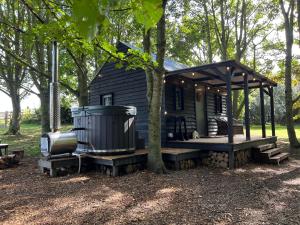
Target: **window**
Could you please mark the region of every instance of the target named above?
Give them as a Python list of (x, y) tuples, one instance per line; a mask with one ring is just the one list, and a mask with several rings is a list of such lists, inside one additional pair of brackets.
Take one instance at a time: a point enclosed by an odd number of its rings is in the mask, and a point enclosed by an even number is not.
[(222, 95), (218, 94), (215, 94), (215, 113), (217, 114), (221, 114), (223, 110), (222, 107)]
[(100, 104), (104, 106), (109, 106), (113, 105), (113, 95), (112, 93), (110, 94), (101, 95)]
[(175, 87), (174, 90), (175, 90), (174, 97), (174, 106), (176, 107), (174, 107), (176, 111), (184, 110), (184, 103), (183, 88), (181, 87)]

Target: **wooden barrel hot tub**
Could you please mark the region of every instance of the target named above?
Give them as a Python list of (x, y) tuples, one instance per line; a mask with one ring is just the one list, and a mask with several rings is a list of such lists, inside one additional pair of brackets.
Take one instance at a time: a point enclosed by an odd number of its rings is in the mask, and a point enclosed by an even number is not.
[(135, 151), (135, 124), (136, 108), (131, 106), (102, 106), (98, 105), (96, 106), (88, 106), (73, 108), (71, 109), (74, 122), (74, 132), (76, 132), (79, 143), (77, 150), (79, 152), (85, 152), (109, 155), (125, 153), (131, 153)]

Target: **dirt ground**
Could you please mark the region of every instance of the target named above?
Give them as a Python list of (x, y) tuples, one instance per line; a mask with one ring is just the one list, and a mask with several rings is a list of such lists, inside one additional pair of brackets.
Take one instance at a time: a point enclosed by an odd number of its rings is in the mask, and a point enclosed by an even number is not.
[(18, 167), (0, 171), (0, 224), (104, 224), (220, 224), (284, 224), (289, 225), (300, 224), (300, 159), (293, 158), (287, 163), (280, 166), (249, 164), (239, 169), (231, 170), (217, 169), (202, 167), (195, 169), (183, 171), (173, 171), (165, 175), (157, 175), (144, 171), (122, 177), (110, 178), (95, 172), (91, 173), (54, 178), (50, 178), (40, 173), (37, 167), (37, 159), (27, 158)]

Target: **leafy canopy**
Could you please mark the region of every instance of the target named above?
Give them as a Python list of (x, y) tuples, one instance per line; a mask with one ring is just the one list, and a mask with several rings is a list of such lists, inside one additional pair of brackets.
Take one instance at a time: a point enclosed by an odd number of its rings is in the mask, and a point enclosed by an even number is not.
[[(79, 31), (84, 38), (93, 39), (101, 30), (109, 25), (109, 14), (113, 11), (131, 11), (135, 18), (138, 23), (143, 24), (146, 30), (147, 30), (156, 25), (162, 15), (162, 5), (161, 0), (95, 0), (74, 0), (72, 7), (72, 15), (74, 20), (78, 27)], [(122, 7), (126, 6), (126, 8)]]

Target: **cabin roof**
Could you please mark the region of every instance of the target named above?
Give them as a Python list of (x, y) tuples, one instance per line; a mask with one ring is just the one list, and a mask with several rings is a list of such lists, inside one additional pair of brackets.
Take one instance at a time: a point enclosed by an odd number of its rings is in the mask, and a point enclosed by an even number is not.
[[(166, 57), (164, 62), (164, 66), (166, 71), (166, 77), (175, 76), (179, 76), (183, 78), (188, 78), (192, 79), (196, 83), (203, 83), (212, 86), (222, 88), (226, 88), (226, 77), (228, 74), (228, 68), (232, 69), (232, 74), (231, 81), (232, 89), (243, 89), (244, 83), (244, 75), (247, 75), (248, 79), (248, 84), (249, 88), (256, 88), (262, 86), (268, 87), (272, 87), (277, 86), (277, 83), (273, 81), (259, 73), (247, 66), (241, 63), (234, 60), (230, 60), (226, 61), (198, 66), (190, 67), (184, 64), (178, 62)], [(121, 51), (126, 52), (130, 49), (138, 50), (143, 51), (142, 49), (128, 43), (123, 42), (119, 42), (117, 46), (118, 50)], [(101, 73), (101, 66), (96, 72), (96, 76)], [(156, 60), (156, 54), (152, 54), (153, 59)]]
[[(164, 63), (164, 67), (166, 71), (172, 71), (176, 70), (185, 69), (189, 67), (186, 65), (173, 60), (167, 57), (165, 57)], [(143, 51), (143, 49), (137, 47), (127, 43), (123, 42), (119, 42), (118, 47), (120, 47), (120, 45), (124, 45), (129, 48), (132, 49), (140, 51)], [(156, 54), (152, 54), (154, 53), (150, 54), (152, 55), (153, 60), (156, 60)]]
[(175, 76), (179, 76), (183, 78), (188, 78), (192, 79), (196, 83), (203, 83), (212, 86), (222, 88), (226, 88), (226, 76), (229, 74), (230, 70), (232, 71), (231, 82), (232, 89), (243, 89), (244, 85), (244, 76), (248, 76), (248, 84), (249, 88), (256, 88), (262, 86), (268, 87), (273, 86), (271, 87), (277, 86), (277, 83), (273, 81), (259, 73), (255, 71), (249, 67), (234, 60), (226, 61), (187, 68), (172, 71), (166, 73), (166, 77)]

